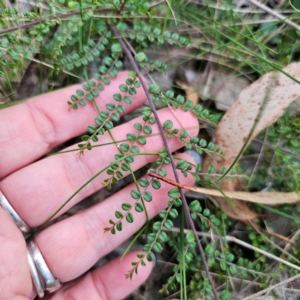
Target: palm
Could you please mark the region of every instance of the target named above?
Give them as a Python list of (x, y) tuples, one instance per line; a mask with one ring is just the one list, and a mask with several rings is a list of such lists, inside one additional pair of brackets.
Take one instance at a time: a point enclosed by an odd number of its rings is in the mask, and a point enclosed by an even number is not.
[[(69, 112), (65, 103), (77, 87), (71, 87), (66, 89), (35, 98), (22, 104), (0, 111), (0, 174), (0, 189), (23, 220), (31, 227), (39, 226), (67, 199), (94, 174), (99, 171), (99, 166), (105, 166), (114, 160), (114, 156), (117, 152), (115, 145), (96, 148), (79, 158), (75, 153), (51, 156), (35, 162), (53, 148), (71, 138), (83, 134), (96, 113), (92, 106), (85, 106), (85, 113)], [(110, 218), (114, 218), (114, 212), (120, 208), (124, 198), (130, 202), (128, 195), (133, 187), (129, 186), (108, 199), (78, 214), (57, 223), (43, 230), (35, 239), (53, 275), (64, 283), (81, 276), (101, 258), (127, 239), (145, 222), (144, 215), (140, 214), (136, 215), (134, 225), (128, 223), (124, 226), (122, 235), (113, 235), (103, 232)], [(152, 268), (150, 263), (139, 270), (139, 275), (128, 281), (124, 275), (131, 267), (131, 262), (135, 260), (137, 253), (129, 253), (121, 262), (117, 259), (87, 274), (75, 283), (65, 285), (55, 293), (51, 295), (51, 299), (122, 299), (146, 279)], [(4, 210), (0, 206), (0, 292), (2, 299), (33, 299), (35, 295), (27, 260), (26, 244), (19, 230)], [(151, 218), (167, 205), (167, 192), (169, 188), (164, 183), (159, 191), (151, 190), (154, 201), (146, 204), (148, 213)], [(105, 177), (98, 176), (97, 182), (89, 185), (58, 213), (61, 214), (84, 198), (98, 190)], [(126, 80), (127, 75), (124, 71), (107, 87), (99, 100), (100, 110), (106, 107), (103, 99), (111, 99), (118, 86)], [(160, 136), (154, 134), (145, 145), (145, 151), (159, 152), (163, 146)], [(117, 140), (123, 140), (133, 127), (133, 121), (111, 130)], [(159, 112), (161, 119), (172, 119), (174, 125), (180, 127), (178, 120), (182, 119), (184, 111), (176, 111), (177, 118), (166, 109)], [(133, 104), (127, 106), (127, 111), (135, 109), (145, 101), (144, 93), (140, 91), (133, 98)], [(186, 128), (196, 128), (189, 131), (190, 135), (197, 135), (197, 119), (187, 117), (185, 123)], [(135, 170), (149, 162), (149, 157), (138, 156), (131, 167)], [(181, 147), (179, 142), (172, 141), (170, 146), (173, 151)], [(194, 181), (190, 178), (182, 178), (182, 183), (190, 184)], [(101, 138), (102, 144), (110, 141), (109, 134)], [(182, 155), (187, 160), (191, 160), (188, 156)]]

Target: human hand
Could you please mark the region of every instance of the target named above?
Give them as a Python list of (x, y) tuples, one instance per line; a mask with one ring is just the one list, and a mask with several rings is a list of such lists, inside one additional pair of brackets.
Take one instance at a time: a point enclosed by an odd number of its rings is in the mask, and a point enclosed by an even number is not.
[[(91, 151), (86, 151), (84, 156), (79, 156), (74, 152), (48, 157), (38, 160), (52, 149), (70, 139), (83, 134), (88, 126), (97, 114), (90, 102), (80, 111), (69, 110), (66, 102), (79, 86), (73, 86), (54, 92), (39, 96), (15, 106), (0, 111), (0, 185), (0, 189), (20, 217), (32, 228), (42, 225), (67, 199), (93, 175), (113, 160), (117, 150), (115, 144), (95, 148)], [(63, 283), (73, 280), (85, 273), (102, 257), (111, 251), (127, 239), (145, 223), (145, 214), (134, 213), (134, 224), (124, 224), (122, 234), (104, 233), (104, 229), (124, 201), (131, 202), (130, 191), (135, 188), (130, 185), (102, 202), (73, 216), (56, 223), (40, 232), (35, 238), (35, 243), (39, 248), (52, 274)], [(66, 283), (56, 292), (47, 296), (52, 299), (122, 299), (138, 287), (150, 274), (152, 267), (151, 262), (138, 269), (139, 273), (130, 280), (124, 278), (127, 271), (132, 268), (131, 262), (135, 260), (137, 251), (127, 254), (122, 260), (116, 259), (88, 273), (71, 283)], [(0, 299), (32, 299), (36, 296), (27, 259), (26, 242), (20, 230), (5, 210), (0, 205)], [(184, 120), (184, 127), (191, 128), (188, 133), (193, 136), (197, 134), (198, 122), (190, 113), (176, 110), (174, 116), (169, 109), (161, 109), (159, 115), (161, 120), (172, 119), (175, 128), (182, 128), (177, 120)], [(150, 218), (166, 207), (168, 199), (167, 192), (171, 187), (163, 183), (158, 191), (150, 188), (154, 201), (145, 204)], [(105, 174), (98, 177), (72, 199), (55, 217), (59, 216), (84, 198), (101, 189)], [(127, 77), (127, 72), (122, 72), (105, 89), (97, 99), (100, 110), (105, 109), (105, 105)], [(142, 116), (127, 123), (114, 128), (112, 132), (116, 140), (126, 139), (126, 134), (133, 131), (133, 125), (139, 118), (142, 123)], [(139, 147), (143, 151), (159, 152), (164, 146), (160, 135), (153, 135), (147, 139), (147, 144)], [(146, 100), (142, 89), (138, 89), (131, 105), (124, 104), (127, 112), (136, 109)], [(152, 156), (137, 156), (131, 166), (134, 171), (158, 157)], [(173, 138), (168, 142), (173, 152), (183, 145)], [(193, 181), (192, 177), (185, 178), (181, 175), (180, 179), (183, 184), (191, 185)], [(111, 142), (109, 135), (105, 134), (100, 137), (101, 143)], [(181, 154), (180, 157), (192, 162), (188, 155)], [(159, 133), (158, 128), (153, 124), (153, 133)], [(168, 174), (173, 173), (167, 165)], [(68, 149), (77, 148), (76, 144)]]

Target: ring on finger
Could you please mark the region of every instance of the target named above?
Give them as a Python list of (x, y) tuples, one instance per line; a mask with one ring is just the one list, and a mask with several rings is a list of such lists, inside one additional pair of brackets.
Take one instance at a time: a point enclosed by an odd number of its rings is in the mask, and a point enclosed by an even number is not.
[(27, 243), (27, 247), (29, 259), (29, 266), (31, 258), (33, 262), (38, 274), (38, 278), (36, 275), (34, 268), (30, 268), (33, 281), (35, 287), (40, 298), (42, 297), (40, 291), (40, 286), (42, 286), (43, 291), (47, 291), (48, 293), (52, 293), (58, 290), (62, 285), (62, 284), (59, 280), (55, 278), (49, 269), (38, 247), (34, 241), (35, 240), (29, 240)]
[(0, 192), (0, 206), (2, 206), (5, 211), (10, 215), (16, 224), (24, 235), (30, 232), (30, 228), (22, 219), (17, 213), (11, 205), (7, 199), (1, 191)]

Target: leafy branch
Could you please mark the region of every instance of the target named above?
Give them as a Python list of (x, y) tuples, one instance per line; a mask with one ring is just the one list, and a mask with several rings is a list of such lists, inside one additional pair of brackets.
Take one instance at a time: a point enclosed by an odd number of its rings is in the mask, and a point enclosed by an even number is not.
[[(114, 26), (110, 26), (112, 30), (119, 39), (121, 45), (123, 49), (131, 63), (133, 68), (137, 75), (139, 79), (149, 102), (149, 104), (157, 122), (163, 141), (165, 147), (168, 155), (171, 161), (171, 164), (175, 178), (176, 182), (179, 183), (179, 178), (177, 172), (175, 163), (172, 157), (172, 153), (171, 152), (165, 135), (164, 130), (159, 118), (155, 107), (152, 99), (146, 85), (140, 72), (137, 66), (136, 62), (126, 44), (123, 40)], [(213, 283), (212, 278), (207, 265), (205, 261), (205, 254), (201, 245), (199, 238), (196, 238), (196, 242), (201, 256), (202, 258), (205, 270), (211, 285), (213, 289), (213, 293), (216, 300), (219, 299), (218, 295), (214, 287)], [(192, 219), (189, 213), (188, 206), (183, 192), (180, 188), (180, 195), (184, 205), (185, 214), (189, 224), (196, 237), (196, 229)]]

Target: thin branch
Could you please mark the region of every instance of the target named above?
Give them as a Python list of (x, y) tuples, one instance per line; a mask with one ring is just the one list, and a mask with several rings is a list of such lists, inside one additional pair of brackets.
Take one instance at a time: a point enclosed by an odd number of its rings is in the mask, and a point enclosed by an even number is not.
[[(40, 18), (25, 24), (13, 27), (8, 28), (6, 29), (0, 30), (0, 35), (10, 32), (18, 30), (27, 28), (44, 22), (48, 20), (64, 19), (74, 15), (77, 15), (81, 13), (80, 10), (71, 10), (69, 12), (51, 16), (47, 16), (43, 18)], [(98, 9), (94, 9), (93, 12), (102, 11), (100, 12), (109, 11), (114, 11), (114, 9), (106, 8), (96, 8)], [(90, 9), (85, 9), (84, 12), (88, 10)]]
[[(271, 259), (290, 267), (296, 270), (300, 271), (300, 267), (294, 264), (293, 264), (286, 260), (280, 258), (266, 251), (260, 249), (232, 236), (221, 236), (210, 233), (207, 233), (196, 231), (196, 235), (204, 237), (213, 239), (213, 240), (217, 239), (235, 243), (249, 249), (259, 253)], [(170, 230), (164, 229), (164, 231), (168, 231), (179, 232), (179, 228), (174, 228)], [(191, 230), (185, 229), (185, 233), (191, 232)]]
[[(150, 107), (157, 122), (159, 129), (161, 133), (164, 145), (167, 153), (171, 161), (171, 164), (175, 179), (178, 184), (180, 183), (178, 174), (177, 172), (175, 163), (172, 157), (172, 154), (169, 147), (164, 131), (163, 127), (160, 120), (156, 109), (151, 96), (144, 81), (143, 77), (141, 73), (138, 68), (137, 64), (130, 51), (126, 44), (114, 26), (110, 26), (111, 29), (118, 38), (120, 43), (132, 66), (139, 79), (148, 100)], [(203, 265), (205, 269), (207, 276), (211, 285), (213, 294), (216, 300), (219, 300), (219, 298), (213, 283), (211, 275), (209, 271), (208, 266), (206, 262), (205, 254), (199, 239), (197, 236), (195, 227), (192, 219), (189, 213), (189, 208), (182, 189), (179, 189), (181, 198), (184, 206), (184, 210), (188, 223), (192, 230), (195, 236), (197, 245), (202, 259)]]
[[(25, 24), (12, 27), (6, 29), (0, 30), (0, 35), (14, 31), (27, 28), (44, 22), (48, 20), (65, 19), (71, 16), (81, 14), (80, 10), (71, 10), (69, 12), (51, 16), (47, 16), (43, 18), (39, 18), (35, 20)], [(93, 10), (93, 14), (95, 12), (111, 12), (115, 11), (115, 9), (109, 8), (104, 8), (100, 7)], [(151, 5), (150, 8), (151, 8), (155, 7), (165, 2), (165, 0), (164, 0)], [(91, 9), (86, 9), (82, 11), (85, 12)], [(124, 1), (124, 5), (125, 3), (127, 1)]]
[(295, 29), (299, 31), (300, 31), (300, 26), (293, 22), (288, 19), (284, 16), (268, 7), (256, 0), (247, 0), (247, 1), (263, 10), (264, 11), (276, 18), (276, 19), (281, 20), (285, 23), (289, 25)]

